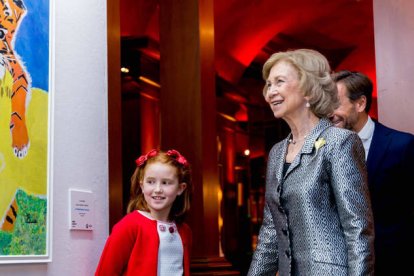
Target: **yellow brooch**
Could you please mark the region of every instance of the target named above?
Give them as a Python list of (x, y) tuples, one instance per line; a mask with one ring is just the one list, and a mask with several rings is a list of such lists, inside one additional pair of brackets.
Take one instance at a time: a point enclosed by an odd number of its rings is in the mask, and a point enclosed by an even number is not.
[(326, 144), (326, 140), (324, 138), (320, 138), (315, 142), (314, 146), (316, 149), (317, 150)]

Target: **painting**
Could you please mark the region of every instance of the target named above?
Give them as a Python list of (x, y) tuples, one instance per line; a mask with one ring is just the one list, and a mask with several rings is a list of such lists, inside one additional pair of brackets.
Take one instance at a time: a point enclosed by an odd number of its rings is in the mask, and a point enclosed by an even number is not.
[(51, 258), (51, 153), (52, 146), (51, 141), (52, 101), (51, 97), (53, 93), (51, 35), (52, 31), (51, 0), (1, 0), (0, 5), (1, 12), (0, 17), (0, 191), (0, 263), (50, 262)]

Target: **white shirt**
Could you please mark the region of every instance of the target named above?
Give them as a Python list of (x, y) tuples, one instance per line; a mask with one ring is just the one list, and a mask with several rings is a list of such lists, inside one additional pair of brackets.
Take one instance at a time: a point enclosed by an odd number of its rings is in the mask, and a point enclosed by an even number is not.
[(374, 131), (375, 127), (375, 124), (372, 119), (368, 115), (368, 119), (366, 123), (362, 129), (358, 132), (358, 135), (362, 141), (364, 147), (365, 153), (365, 160), (367, 160), (369, 149), (371, 144)]
[(160, 242), (158, 254), (158, 276), (174, 276), (172, 275), (183, 276), (183, 247), (182, 242), (175, 223), (157, 221), (157, 226)]
[[(181, 238), (178, 232), (177, 225), (173, 222), (166, 222), (157, 220), (157, 230), (159, 237), (159, 242), (157, 272), (157, 276), (183, 276), (183, 257), (184, 251)], [(138, 210), (141, 214), (152, 220), (155, 220), (150, 213), (144, 211)]]

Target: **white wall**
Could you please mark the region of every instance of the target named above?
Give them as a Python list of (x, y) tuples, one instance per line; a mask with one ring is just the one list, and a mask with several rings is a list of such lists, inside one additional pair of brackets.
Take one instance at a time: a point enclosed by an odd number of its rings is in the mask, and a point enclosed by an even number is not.
[(413, 113), (414, 103), (414, 14), (414, 1), (410, 0), (373, 0), (374, 8), (374, 26), (376, 57), (376, 64), (378, 95), (378, 113), (379, 121), (391, 127), (404, 131), (414, 133), (414, 117)]
[[(54, 142), (53, 159), (53, 198), (53, 237), (52, 262), (37, 264), (14, 264), (0, 265), (0, 275), (49, 275), (53, 276), (80, 275), (93, 275), (108, 233), (108, 137), (107, 84), (107, 51), (106, 0), (54, 0), (55, 10), (55, 67), (54, 71), (55, 87), (53, 92), (54, 104), (54, 125), (53, 138)], [(96, 217), (95, 222), (95, 228), (92, 232), (86, 231), (68, 231), (68, 191), (71, 188), (93, 191)]]

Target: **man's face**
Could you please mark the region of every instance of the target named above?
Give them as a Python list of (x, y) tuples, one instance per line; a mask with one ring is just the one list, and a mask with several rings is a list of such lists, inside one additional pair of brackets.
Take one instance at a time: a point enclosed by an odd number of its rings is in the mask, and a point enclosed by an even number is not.
[(337, 83), (338, 92), (338, 96), (340, 104), (338, 108), (334, 112), (331, 120), (336, 127), (345, 128), (351, 130), (356, 131), (354, 128), (358, 120), (357, 103), (352, 103), (347, 95), (348, 93), (346, 88), (344, 84), (340, 82)]

